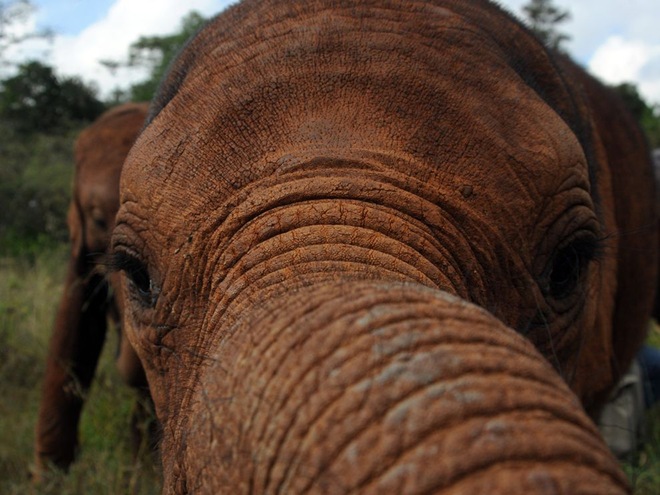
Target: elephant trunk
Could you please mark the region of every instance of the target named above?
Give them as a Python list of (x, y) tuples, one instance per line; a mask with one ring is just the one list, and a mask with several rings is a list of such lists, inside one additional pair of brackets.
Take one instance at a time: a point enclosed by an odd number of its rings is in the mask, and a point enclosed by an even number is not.
[(416, 283), (361, 280), (340, 281), (329, 275), (267, 300), (251, 298), (241, 306), (233, 323), (212, 346), (215, 351), (204, 360), (189, 399), (190, 413), (180, 415), (165, 429), (164, 452), (177, 452), (165, 460), (166, 485), (178, 493), (525, 493), (627, 493), (626, 480), (574, 395), (530, 343), (482, 309), (445, 293)]

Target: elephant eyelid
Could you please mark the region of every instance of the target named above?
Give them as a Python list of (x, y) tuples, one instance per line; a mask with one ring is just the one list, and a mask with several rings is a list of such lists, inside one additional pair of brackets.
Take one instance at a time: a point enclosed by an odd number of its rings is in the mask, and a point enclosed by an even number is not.
[(127, 276), (129, 283), (129, 288), (142, 307), (150, 308), (154, 307), (157, 301), (160, 290), (156, 287), (146, 264), (133, 255), (121, 250), (116, 250), (109, 254), (103, 262), (109, 273), (118, 272), (124, 272)]
[(116, 250), (107, 254), (106, 254), (100, 262), (101, 265), (105, 267), (108, 273), (114, 273), (124, 271), (130, 268), (131, 266), (137, 259), (133, 256), (122, 250)]
[(581, 237), (577, 237), (557, 251), (552, 260), (550, 267), (546, 270), (544, 292), (556, 299), (563, 299), (567, 297), (576, 289), (585, 273), (587, 265), (592, 261), (596, 260), (602, 255), (602, 243), (594, 236), (589, 235)]

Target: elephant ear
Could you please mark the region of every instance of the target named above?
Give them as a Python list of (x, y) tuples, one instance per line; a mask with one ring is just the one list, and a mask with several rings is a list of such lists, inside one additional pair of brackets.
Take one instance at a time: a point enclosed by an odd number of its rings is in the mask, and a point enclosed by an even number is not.
[[(655, 183), (655, 207), (657, 227), (658, 251), (660, 254), (660, 150), (654, 150), (653, 154)], [(654, 304), (653, 316), (657, 323), (660, 324), (660, 266), (657, 271), (656, 292)]]
[[(649, 161), (650, 151), (641, 129), (621, 98), (613, 91), (591, 77), (567, 57), (557, 55), (558, 66), (574, 96), (572, 100), (583, 123), (575, 127), (575, 133), (582, 145), (588, 162), (592, 194), (603, 229), (605, 240), (611, 248), (601, 260), (601, 266), (612, 265), (609, 269), (603, 268), (604, 278), (601, 282), (601, 300), (611, 299), (613, 306), (601, 304), (594, 334), (587, 335), (582, 350), (582, 365), (572, 386), (577, 390), (587, 410), (594, 415), (606, 401), (612, 388), (625, 374), (645, 339), (652, 309), (658, 268), (657, 237), (657, 225), (653, 191), (654, 181)], [(604, 354), (609, 356), (606, 365), (603, 361)]]
[(653, 170), (650, 161), (651, 154), (641, 128), (620, 97), (615, 93), (584, 73), (578, 72), (591, 107), (596, 133), (606, 156), (607, 170), (596, 170), (596, 177), (604, 176), (609, 173), (613, 198), (613, 209), (615, 225), (613, 241), (617, 243), (617, 265), (615, 305), (612, 321), (613, 368), (616, 380), (624, 375), (645, 339), (654, 303), (654, 296), (658, 275), (658, 239)]
[(71, 247), (71, 257), (79, 262), (77, 264), (80, 269), (85, 249), (85, 220), (83, 210), (80, 201), (80, 185), (81, 170), (85, 154), (85, 136), (89, 134), (89, 130), (85, 128), (78, 137), (74, 145), (74, 160), (75, 166), (72, 196), (67, 214), (67, 222)]
[(67, 222), (71, 247), (71, 256), (72, 258), (80, 261), (84, 255), (84, 225), (83, 214), (77, 196), (76, 191), (74, 191), (74, 196), (70, 203), (67, 215)]

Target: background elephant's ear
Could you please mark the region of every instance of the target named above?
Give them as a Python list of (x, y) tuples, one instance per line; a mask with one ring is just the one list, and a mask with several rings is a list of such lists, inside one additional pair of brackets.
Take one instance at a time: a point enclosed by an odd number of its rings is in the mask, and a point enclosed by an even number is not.
[[(658, 253), (660, 251), (660, 150), (654, 150), (653, 152), (655, 187), (655, 207), (657, 227)], [(658, 324), (660, 324), (660, 268), (659, 266), (657, 272), (656, 291), (654, 305), (653, 316)]]
[[(616, 281), (615, 306), (612, 318), (612, 331), (613, 367), (615, 383), (626, 374), (638, 350), (644, 343), (649, 325), (649, 317), (652, 312), (658, 274), (658, 222), (655, 209), (653, 169), (650, 160), (651, 153), (646, 139), (637, 121), (617, 94), (579, 70), (576, 79), (582, 82), (588, 99), (599, 144), (606, 158), (600, 170), (595, 170), (595, 177), (599, 177), (596, 196), (603, 209), (611, 208), (614, 214), (614, 223), (604, 229), (606, 235), (611, 235), (611, 242), (616, 243)], [(604, 184), (609, 173), (611, 199), (607, 198), (608, 194)]]
[(80, 259), (83, 255), (84, 247), (84, 227), (83, 214), (74, 192), (74, 196), (70, 203), (67, 215), (67, 222), (71, 247), (71, 254), (72, 258)]

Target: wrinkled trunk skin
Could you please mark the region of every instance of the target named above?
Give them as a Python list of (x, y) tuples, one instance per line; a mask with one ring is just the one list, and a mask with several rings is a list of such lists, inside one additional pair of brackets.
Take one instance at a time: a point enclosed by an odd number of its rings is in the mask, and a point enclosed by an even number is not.
[(626, 493), (626, 481), (575, 397), (530, 343), (482, 310), (445, 293), (411, 283), (340, 280), (331, 276), (291, 293), (284, 287), (264, 305), (257, 290), (232, 306), (222, 317), (233, 322), (200, 372), (203, 377), (191, 401), (191, 410), (172, 428), (167, 429), (163, 451), (177, 453), (165, 461), (167, 493), (447, 493), (482, 494)]

